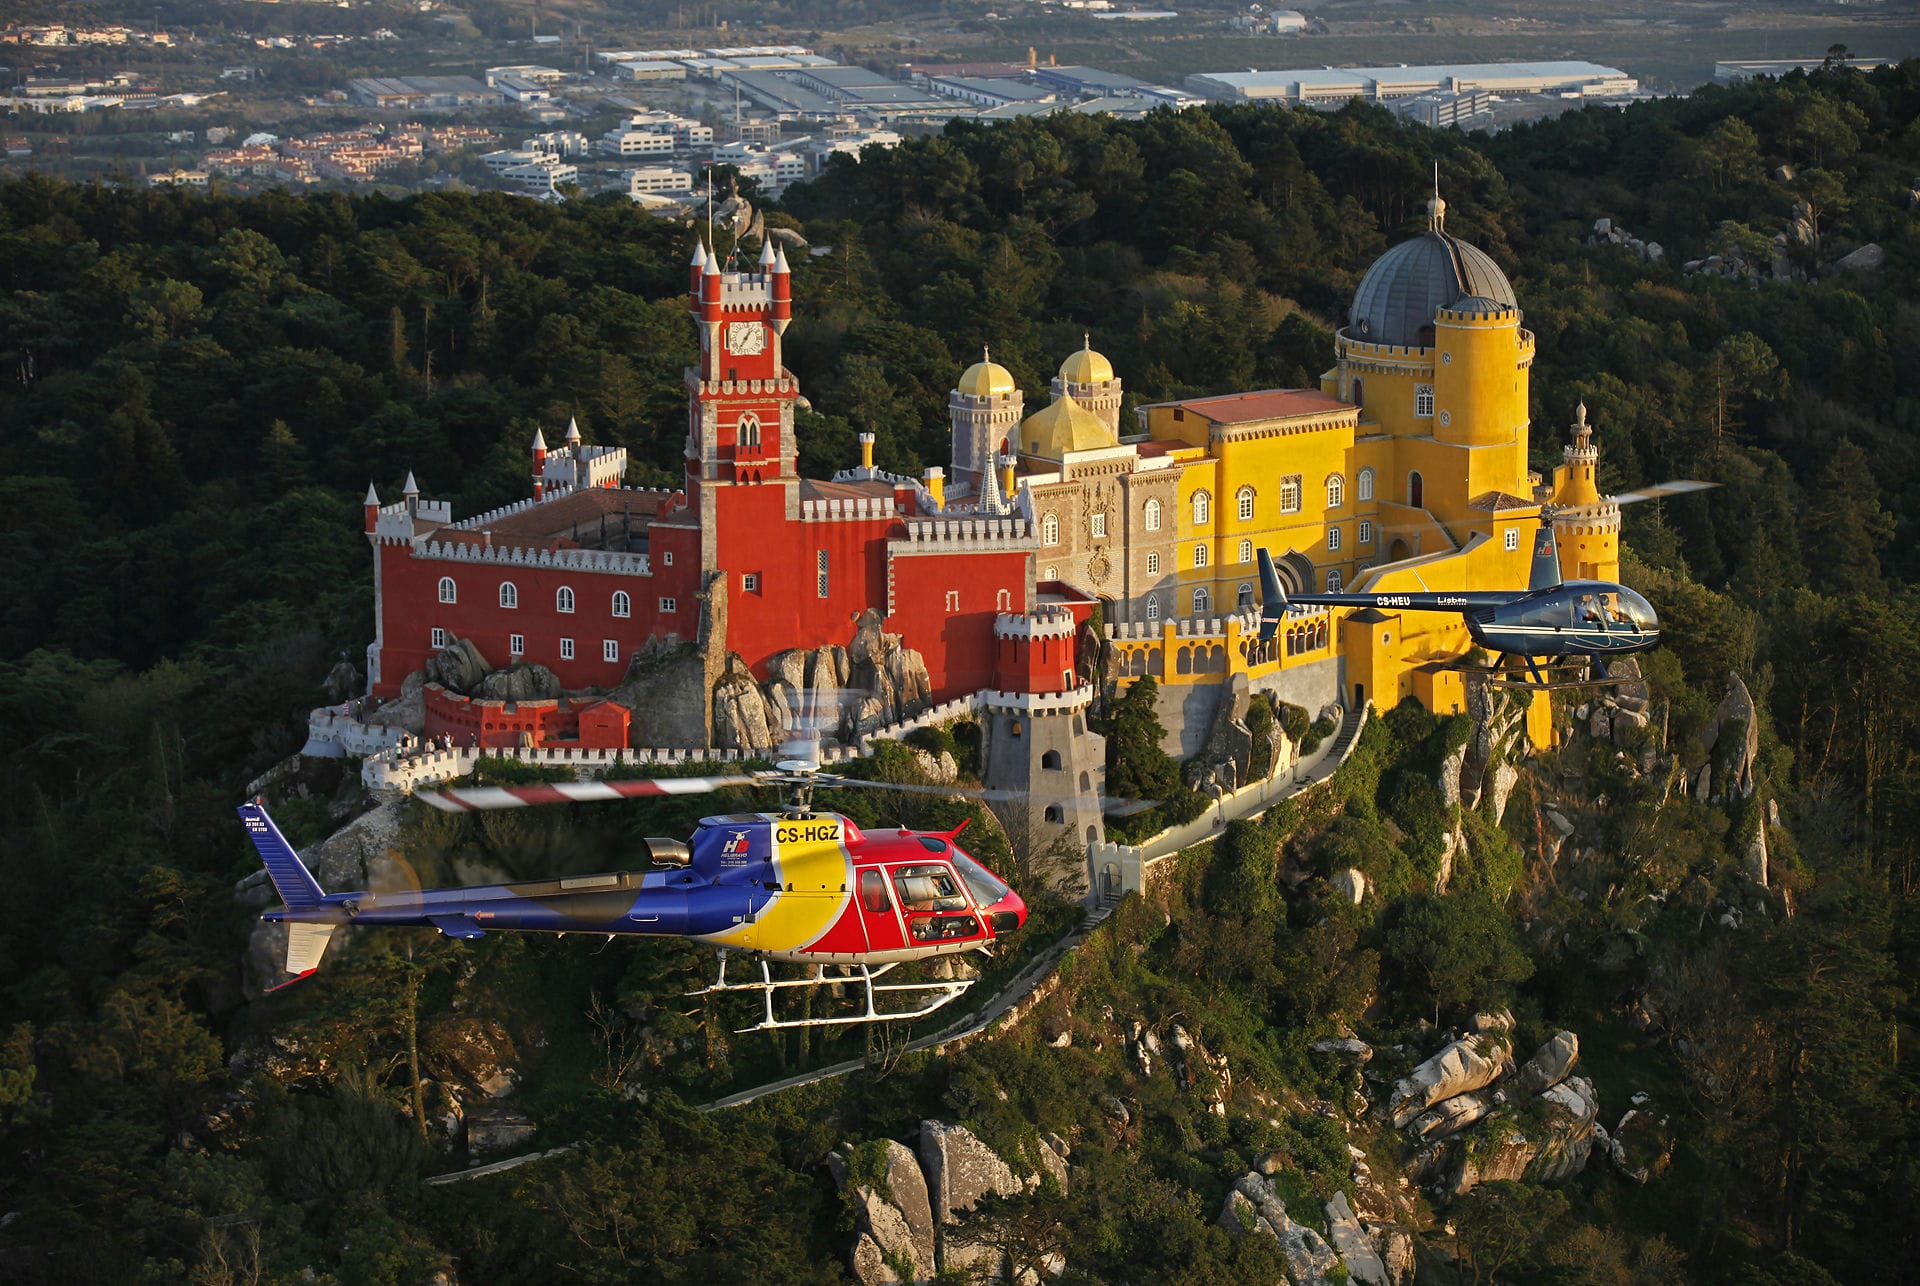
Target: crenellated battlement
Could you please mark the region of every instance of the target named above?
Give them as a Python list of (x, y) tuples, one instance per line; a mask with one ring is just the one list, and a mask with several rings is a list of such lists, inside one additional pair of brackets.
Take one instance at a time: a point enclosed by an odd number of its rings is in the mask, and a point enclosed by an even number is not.
[(1078, 624), (1073, 612), (1066, 608), (1048, 605), (1039, 607), (1028, 613), (1002, 613), (997, 616), (994, 625), (995, 637), (1005, 639), (1073, 639), (1078, 633)]
[(649, 555), (596, 549), (531, 549), (524, 546), (477, 546), (464, 542), (446, 542), (430, 540), (416, 550), (416, 558), (507, 566), (521, 566), (645, 576), (653, 574)]
[(800, 506), (800, 518), (805, 522), (838, 521), (869, 521), (899, 516), (892, 496), (880, 497), (864, 497), (803, 500)]
[(904, 541), (915, 552), (965, 552), (1000, 546), (1029, 546), (1034, 540), (1032, 523), (1023, 517), (981, 517), (955, 516), (938, 518), (907, 520)]

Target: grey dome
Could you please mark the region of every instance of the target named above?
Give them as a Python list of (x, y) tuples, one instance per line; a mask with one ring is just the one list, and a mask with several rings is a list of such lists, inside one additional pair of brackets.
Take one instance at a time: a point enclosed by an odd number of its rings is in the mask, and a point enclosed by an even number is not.
[(1512, 310), (1513, 306), (1481, 295), (1469, 295), (1458, 300), (1448, 306), (1448, 310), (1459, 315), (1473, 317), (1486, 317), (1493, 316)]
[(1469, 297), (1511, 309), (1518, 307), (1511, 284), (1496, 263), (1481, 250), (1440, 231), (1431, 231), (1390, 248), (1369, 268), (1356, 291), (1349, 315), (1348, 337), (1367, 343), (1409, 347), (1431, 347), (1431, 333), (1422, 336), (1422, 330), (1433, 326), (1437, 311)]

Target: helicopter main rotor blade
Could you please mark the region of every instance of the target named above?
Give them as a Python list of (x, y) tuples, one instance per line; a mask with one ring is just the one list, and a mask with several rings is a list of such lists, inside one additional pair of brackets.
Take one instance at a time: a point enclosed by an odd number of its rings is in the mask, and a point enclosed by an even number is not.
[[(1035, 796), (1033, 791), (1004, 788), (984, 788), (967, 786), (873, 781), (841, 776), (815, 781), (815, 785), (837, 788), (882, 790), (942, 797), (952, 797), (993, 801), (1030, 799)], [(1154, 806), (1158, 801), (1142, 801), (1101, 795), (1098, 799), (1101, 813), (1125, 816)], [(1046, 796), (1041, 798), (1067, 798), (1072, 796)]]
[(548, 783), (501, 787), (472, 787), (415, 792), (422, 801), (444, 811), (457, 812), (520, 807), (557, 803), (592, 802), (629, 798), (699, 794), (736, 786), (754, 786), (763, 784), (758, 777), (747, 775), (642, 779), (587, 782)]
[(1716, 482), (1689, 480), (1673, 480), (1608, 497), (1613, 503), (1624, 505), (1674, 495), (1693, 493), (1721, 486)]

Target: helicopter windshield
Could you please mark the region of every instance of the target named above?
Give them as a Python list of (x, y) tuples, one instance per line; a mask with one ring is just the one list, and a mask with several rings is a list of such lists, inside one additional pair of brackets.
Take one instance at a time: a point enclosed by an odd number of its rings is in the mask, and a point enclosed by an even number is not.
[(981, 865), (956, 847), (950, 849), (951, 860), (979, 906), (990, 907), (1000, 902), (1010, 892), (1009, 887)]
[(1616, 615), (1631, 623), (1633, 627), (1646, 631), (1658, 630), (1658, 619), (1653, 609), (1646, 599), (1631, 589), (1621, 587), (1613, 597), (1616, 601), (1614, 610)]

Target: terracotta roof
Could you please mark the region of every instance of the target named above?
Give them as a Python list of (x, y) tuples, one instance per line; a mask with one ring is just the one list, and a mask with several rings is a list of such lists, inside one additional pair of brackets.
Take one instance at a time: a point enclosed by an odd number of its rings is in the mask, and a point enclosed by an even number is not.
[(1468, 503), (1470, 508), (1490, 512), (1500, 512), (1517, 509), (1530, 509), (1537, 508), (1536, 503), (1501, 491), (1494, 490), (1482, 493), (1470, 499)]
[(800, 494), (803, 499), (840, 499), (879, 498), (891, 499), (894, 494), (894, 483), (881, 479), (842, 482), (801, 479)]
[(1200, 415), (1216, 423), (1232, 425), (1267, 420), (1301, 417), (1355, 409), (1351, 404), (1310, 389), (1267, 390), (1180, 401), (1170, 404)]

